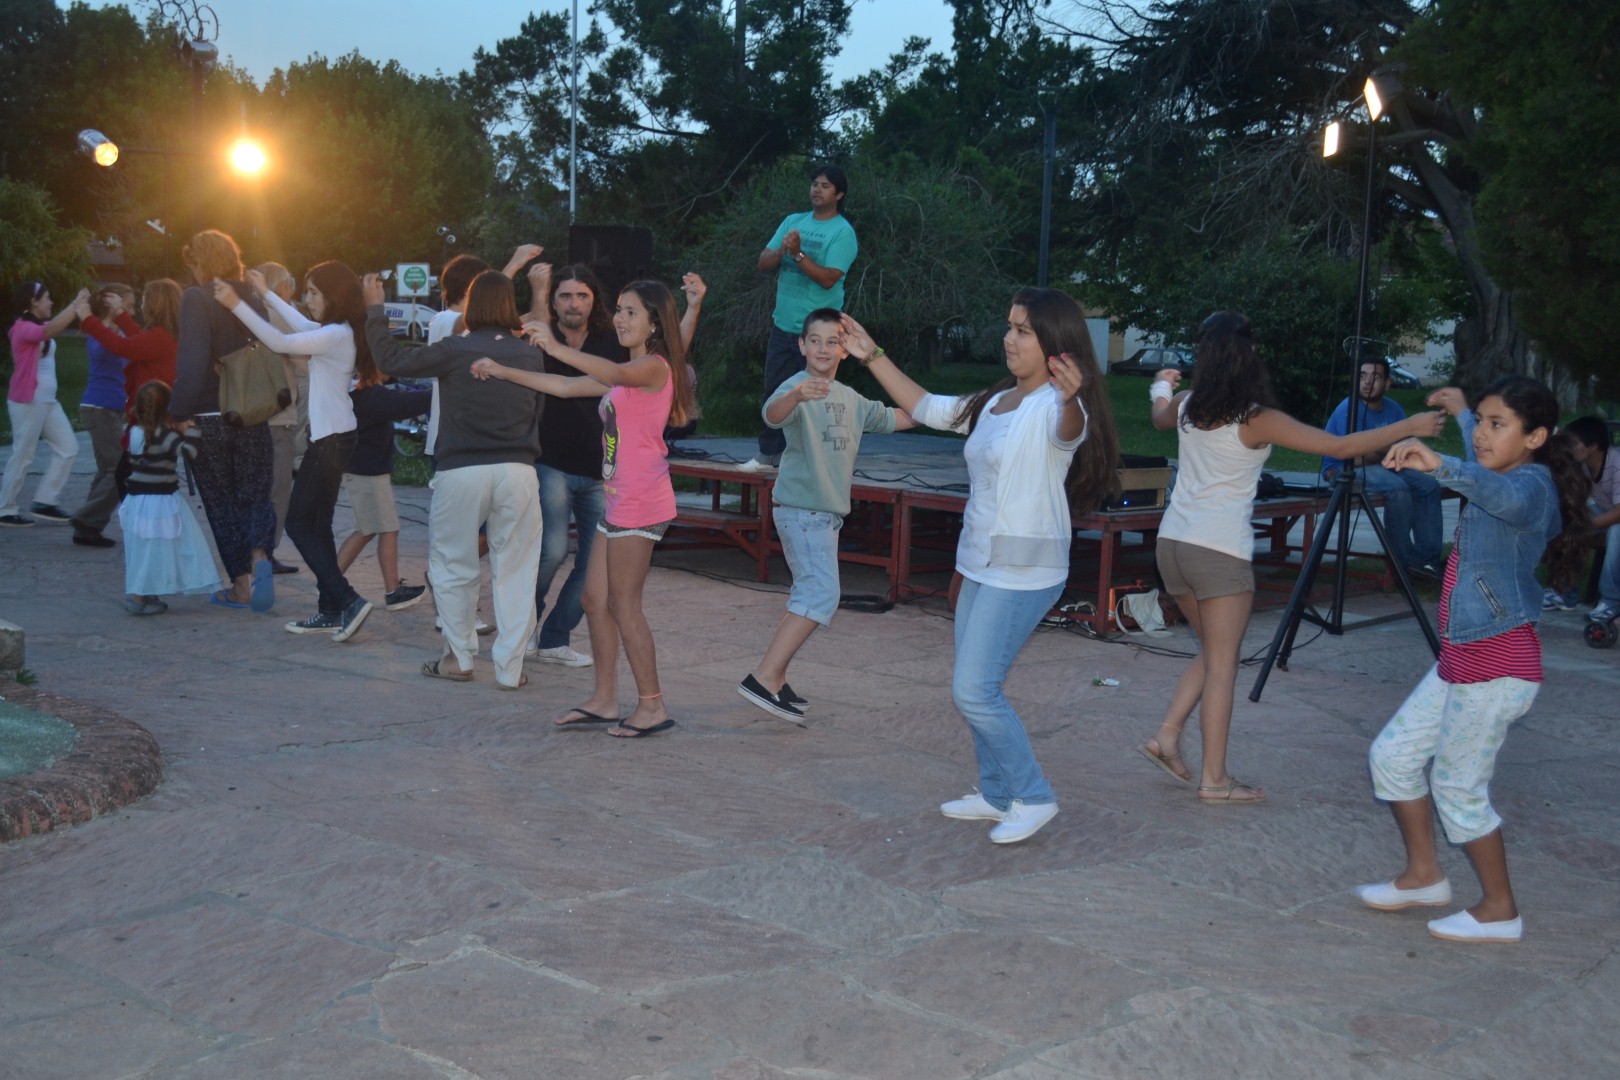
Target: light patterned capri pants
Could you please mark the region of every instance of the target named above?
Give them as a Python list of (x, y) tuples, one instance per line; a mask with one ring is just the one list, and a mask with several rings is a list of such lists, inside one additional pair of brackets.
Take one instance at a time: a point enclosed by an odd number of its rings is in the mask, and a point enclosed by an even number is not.
[[(1528, 712), (1541, 684), (1508, 677), (1481, 683), (1451, 684), (1440, 679), (1436, 666), (1432, 667), (1374, 740), (1369, 758), (1375, 796), (1384, 801), (1412, 801), (1431, 792), (1446, 835), (1453, 844), (1464, 844), (1498, 830), (1502, 822), (1489, 802), (1489, 787), (1497, 757), (1510, 724)], [(1432, 757), (1431, 777), (1426, 781), (1423, 771)]]

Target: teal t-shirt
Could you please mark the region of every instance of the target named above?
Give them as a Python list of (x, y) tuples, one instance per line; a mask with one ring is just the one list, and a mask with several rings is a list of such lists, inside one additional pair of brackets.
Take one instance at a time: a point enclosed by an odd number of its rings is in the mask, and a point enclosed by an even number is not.
[(842, 271), (844, 275), (831, 289), (823, 289), (802, 271), (794, 260), (784, 254), (778, 273), (776, 305), (772, 320), (779, 329), (797, 336), (802, 332), (804, 321), (811, 311), (821, 308), (843, 309), (845, 279), (859, 251), (854, 227), (841, 214), (826, 220), (817, 220), (811, 211), (786, 216), (766, 247), (779, 249), (788, 232), (797, 229), (801, 236), (801, 251), (818, 265)]
[[(782, 430), (787, 440), (773, 492), (773, 503), (846, 516), (850, 510), (850, 495), (856, 458), (863, 432), (890, 433), (895, 427), (895, 409), (865, 398), (834, 378), (826, 398), (800, 403), (781, 425), (769, 425)], [(762, 416), (766, 407), (810, 376), (801, 371), (787, 379), (762, 407)]]

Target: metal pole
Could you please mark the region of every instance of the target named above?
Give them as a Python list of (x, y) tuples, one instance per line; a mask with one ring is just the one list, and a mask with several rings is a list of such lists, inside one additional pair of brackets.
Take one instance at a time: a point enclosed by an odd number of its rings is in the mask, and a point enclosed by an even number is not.
[(579, 7), (578, 0), (573, 1), (572, 56), (572, 82), (570, 128), (569, 207), (569, 223), (574, 224), (577, 204), (577, 130), (579, 87)]
[(1042, 199), (1039, 244), (1037, 283), (1038, 287), (1046, 287), (1048, 283), (1050, 231), (1053, 176), (1055, 159), (1056, 105), (1043, 103), (1045, 122), (1045, 132)]

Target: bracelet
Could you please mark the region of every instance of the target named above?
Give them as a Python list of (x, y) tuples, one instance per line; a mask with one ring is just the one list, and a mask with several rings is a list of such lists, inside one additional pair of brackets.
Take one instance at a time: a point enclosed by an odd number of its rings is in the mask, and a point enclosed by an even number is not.
[(873, 362), (887, 355), (885, 351), (882, 347), (876, 347), (872, 353), (866, 358), (858, 358), (860, 363), (864, 367), (869, 367)]
[(1150, 401), (1157, 401), (1162, 397), (1166, 399), (1174, 399), (1174, 390), (1172, 384), (1166, 380), (1156, 380), (1151, 386), (1149, 391)]

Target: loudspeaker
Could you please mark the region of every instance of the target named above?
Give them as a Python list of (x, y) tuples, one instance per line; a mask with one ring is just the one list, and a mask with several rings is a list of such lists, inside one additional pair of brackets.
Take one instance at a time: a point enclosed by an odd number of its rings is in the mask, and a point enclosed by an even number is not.
[(588, 264), (601, 282), (605, 294), (603, 299), (610, 311), (619, 292), (627, 283), (649, 277), (651, 269), (653, 236), (649, 228), (634, 226), (576, 225), (569, 228), (569, 261)]

